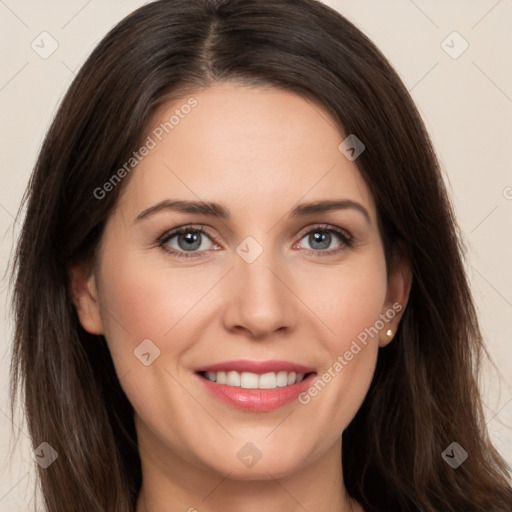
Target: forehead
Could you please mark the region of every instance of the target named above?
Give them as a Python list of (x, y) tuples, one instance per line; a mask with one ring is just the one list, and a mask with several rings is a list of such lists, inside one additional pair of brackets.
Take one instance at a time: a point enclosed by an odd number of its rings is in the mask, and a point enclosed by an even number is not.
[(375, 211), (372, 197), (355, 163), (350, 161), (337, 148), (346, 136), (328, 111), (317, 103), (291, 92), (271, 87), (247, 86), (223, 83), (190, 94), (162, 105), (154, 114), (149, 124), (146, 142), (151, 148), (137, 165), (121, 197), (123, 208), (132, 216), (155, 203), (171, 197), (192, 200), (214, 201), (228, 205), (232, 212), (264, 214), (279, 213), (300, 201), (348, 198), (363, 203), (374, 219)]

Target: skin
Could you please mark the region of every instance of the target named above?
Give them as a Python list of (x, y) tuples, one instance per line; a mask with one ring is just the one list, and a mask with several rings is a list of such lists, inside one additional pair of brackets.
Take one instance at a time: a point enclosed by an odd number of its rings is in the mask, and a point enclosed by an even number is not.
[[(400, 261), (387, 279), (383, 247), (378, 228), (374, 201), (356, 166), (337, 149), (345, 136), (324, 108), (291, 92), (271, 88), (219, 83), (192, 94), (199, 104), (140, 162), (125, 184), (117, 206), (108, 219), (94, 271), (78, 265), (69, 271), (81, 325), (91, 333), (105, 335), (124, 391), (134, 407), (143, 473), (143, 483), (136, 512), (236, 510), (242, 512), (273, 510), (363, 511), (360, 505), (346, 496), (341, 465), (341, 435), (360, 407), (370, 385), (379, 348), (390, 342), (402, 314), (397, 314), (308, 404), (292, 403), (271, 412), (241, 411), (219, 401), (204, 390), (193, 371), (199, 366), (241, 358), (257, 360), (281, 359), (311, 366), (322, 376), (361, 333), (397, 302), (405, 308), (411, 284), (409, 265)], [(168, 230), (189, 224), (206, 226), (199, 250), (205, 257), (177, 258), (158, 246), (158, 238)], [(230, 209), (231, 219), (164, 210), (135, 223), (140, 212), (166, 199), (215, 201)], [(344, 209), (291, 218), (288, 213), (299, 203), (331, 199), (352, 199), (366, 208), (370, 222), (357, 209)], [(333, 233), (326, 256), (309, 234), (319, 223), (340, 228), (351, 234), (355, 243), (349, 248)], [(247, 263), (235, 250), (248, 235), (254, 238), (264, 251), (253, 263)], [(144, 339), (151, 339), (161, 354), (147, 367), (132, 353)], [(247, 468), (236, 455), (248, 441), (254, 444), (262, 455), (256, 464)], [(161, 106), (149, 126), (156, 126), (187, 101), (187, 97)], [(175, 236), (166, 246), (185, 253)]]

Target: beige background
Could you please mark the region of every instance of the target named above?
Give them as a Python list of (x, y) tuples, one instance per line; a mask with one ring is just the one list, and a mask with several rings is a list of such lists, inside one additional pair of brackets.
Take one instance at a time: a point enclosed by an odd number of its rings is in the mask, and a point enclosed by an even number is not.
[[(469, 250), (467, 266), (489, 350), (500, 371), (489, 368), (483, 386), (486, 398), (487, 421), (494, 440), (505, 457), (512, 463), (512, 276), (512, 172), (509, 151), (512, 144), (512, 35), (510, 29), (512, 17), (512, 0), (332, 0), (327, 2), (351, 20), (371, 38), (390, 60), (411, 92), (425, 120), (438, 152)], [(0, 0), (0, 35), (2, 64), (0, 68), (1, 148), (0, 184), (0, 271), (5, 271), (17, 227), (13, 220), (45, 132), (60, 100), (78, 68), (104, 34), (125, 15), (144, 3), (136, 0), (68, 0), (64, 1)], [(0, 364), (0, 512), (32, 511), (29, 501), (35, 480), (28, 439), (22, 415), (14, 420), (21, 433), (21, 442), (12, 461), (8, 457), (12, 425), (7, 404), (8, 367), (12, 325), (7, 306), (8, 294), (6, 278), (0, 282)], [(41, 58), (30, 46), (44, 30), (59, 43), (57, 50), (46, 59)], [(457, 58), (452, 58), (444, 49), (455, 55), (463, 49), (466, 40), (470, 47)], [(464, 39), (449, 34), (456, 30)]]

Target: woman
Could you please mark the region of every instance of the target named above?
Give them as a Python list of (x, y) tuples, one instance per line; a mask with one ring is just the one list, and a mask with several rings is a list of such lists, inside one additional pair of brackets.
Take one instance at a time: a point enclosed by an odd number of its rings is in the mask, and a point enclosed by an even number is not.
[(331, 9), (316, 1), (248, 0), (161, 0), (141, 7), (111, 30), (82, 67), (63, 101), (46, 138), (26, 194), (27, 211), (14, 264), (16, 321), (12, 394), (21, 384), (47, 510), (160, 512), (166, 510), (509, 511), (512, 507), (509, 467), (492, 446), (485, 429), (475, 367), (484, 348), (463, 264), (462, 243), (429, 137), (409, 94), (383, 55), (357, 28)]

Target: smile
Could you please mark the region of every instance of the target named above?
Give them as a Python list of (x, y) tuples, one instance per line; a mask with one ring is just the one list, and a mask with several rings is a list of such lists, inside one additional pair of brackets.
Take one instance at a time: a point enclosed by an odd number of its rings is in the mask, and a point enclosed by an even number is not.
[(246, 389), (274, 389), (278, 387), (284, 387), (296, 384), (302, 381), (306, 374), (293, 372), (282, 371), (259, 374), (249, 372), (227, 371), (229, 372), (221, 371), (217, 372), (209, 371), (207, 372), (201, 372), (201, 375), (212, 382), (229, 386), (240, 387)]
[(247, 411), (260, 412), (265, 412), (280, 408), (297, 400), (298, 395), (309, 387), (317, 374), (314, 368), (291, 362), (283, 361), (269, 361), (235, 360), (196, 368), (195, 373), (201, 385), (210, 397), (228, 406)]

